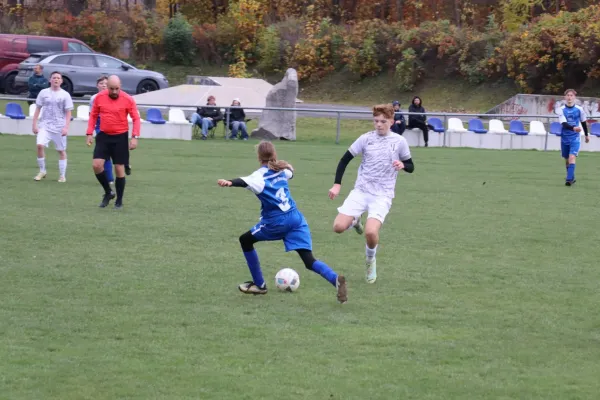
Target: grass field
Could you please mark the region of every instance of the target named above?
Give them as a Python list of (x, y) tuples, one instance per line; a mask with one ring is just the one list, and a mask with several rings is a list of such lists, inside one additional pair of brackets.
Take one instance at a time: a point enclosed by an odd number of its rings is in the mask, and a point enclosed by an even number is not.
[[(140, 148), (132, 153), (133, 174), (128, 179), (123, 211), (97, 208), (102, 192), (91, 171), (91, 151), (81, 138), (70, 138), (68, 183), (58, 184), (56, 152), (48, 152), (48, 179), (35, 183), (36, 163), (32, 137), (0, 136), (1, 215), (0, 239), (0, 399), (205, 399), (595, 399), (600, 391), (600, 276), (598, 240), (599, 155), (582, 154), (578, 162), (576, 187), (563, 187), (564, 169), (557, 153), (447, 149), (412, 149), (417, 171), (399, 177), (396, 199), (382, 231), (378, 260), (379, 279), (374, 286), (364, 283), (364, 239), (353, 232), (337, 235), (330, 229), (340, 201), (326, 198), (338, 160), (346, 149), (322, 138), (315, 125), (312, 139), (300, 143), (278, 142), (279, 156), (293, 163), (297, 171), (290, 190), (312, 229), (315, 255), (349, 277), (349, 303), (338, 305), (334, 289), (320, 277), (305, 270), (297, 254), (284, 252), (281, 242), (256, 245), (269, 284), (280, 267), (296, 268), (303, 282), (295, 294), (272, 291), (261, 297), (244, 296), (235, 287), (250, 277), (237, 238), (258, 220), (259, 203), (249, 191), (218, 188), (215, 180), (248, 174), (257, 167), (252, 142), (140, 140)], [(347, 169), (341, 195), (348, 193), (356, 176), (357, 159)], [(347, 127), (344, 143), (348, 143), (359, 127)]]

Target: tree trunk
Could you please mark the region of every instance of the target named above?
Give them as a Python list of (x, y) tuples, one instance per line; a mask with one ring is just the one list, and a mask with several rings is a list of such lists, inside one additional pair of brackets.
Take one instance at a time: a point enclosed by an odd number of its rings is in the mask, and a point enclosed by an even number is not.
[(402, 22), (403, 20), (403, 4), (402, 0), (396, 0), (396, 17), (398, 22)]
[(66, 8), (73, 16), (77, 16), (78, 15), (84, 10), (87, 8), (87, 0), (68, 0), (66, 3)]
[(461, 8), (461, 4), (460, 0), (454, 0), (454, 6), (455, 20), (455, 24), (460, 27), (461, 25), (461, 11), (460, 6)]

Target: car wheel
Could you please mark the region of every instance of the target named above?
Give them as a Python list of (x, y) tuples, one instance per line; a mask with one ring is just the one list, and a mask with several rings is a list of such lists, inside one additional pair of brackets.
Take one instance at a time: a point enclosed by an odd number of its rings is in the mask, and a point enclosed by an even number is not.
[(73, 86), (71, 81), (67, 78), (63, 78), (63, 82), (61, 86), (62, 89), (66, 91), (72, 96), (73, 94)]
[(148, 79), (144, 79), (139, 83), (137, 87), (136, 94), (139, 94), (159, 90), (158, 85), (155, 81)]
[(17, 75), (16, 71), (15, 73), (11, 73), (5, 76), (4, 83), (6, 93), (12, 95), (16, 95), (20, 94), (26, 90), (23, 88), (20, 89), (15, 86), (15, 79)]

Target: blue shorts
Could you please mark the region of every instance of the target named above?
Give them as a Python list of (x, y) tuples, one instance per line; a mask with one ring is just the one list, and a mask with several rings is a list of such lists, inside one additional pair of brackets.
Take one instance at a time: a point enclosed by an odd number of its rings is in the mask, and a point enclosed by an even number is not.
[(561, 148), (562, 158), (568, 159), (569, 155), (573, 155), (577, 157), (580, 149), (580, 137), (578, 133), (577, 135), (567, 136), (561, 136)]
[(249, 230), (257, 241), (268, 241), (283, 240), (286, 252), (302, 249), (312, 250), (312, 240), (310, 230), (306, 220), (299, 210), (294, 210), (282, 215), (267, 219), (263, 219)]

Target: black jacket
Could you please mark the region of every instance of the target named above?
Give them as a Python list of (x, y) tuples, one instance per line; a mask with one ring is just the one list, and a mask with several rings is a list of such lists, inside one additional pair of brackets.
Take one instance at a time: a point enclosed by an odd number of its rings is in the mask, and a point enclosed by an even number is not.
[[(421, 102), (419, 106), (414, 105), (414, 98), (413, 101), (409, 107), (408, 111), (411, 113), (425, 113), (425, 110), (423, 106), (422, 101)], [(426, 115), (422, 114), (424, 115), (409, 115), (409, 125), (413, 122), (421, 123), (425, 123), (426, 121)]]
[(197, 112), (200, 116), (204, 118), (208, 117), (212, 118), (214, 123), (223, 120), (223, 115), (220, 110), (220, 107), (216, 106), (208, 105), (205, 106), (197, 108)]
[(244, 122), (246, 118), (246, 116), (244, 110), (240, 108), (236, 109), (230, 109), (230, 111), (229, 122), (238, 121)]

